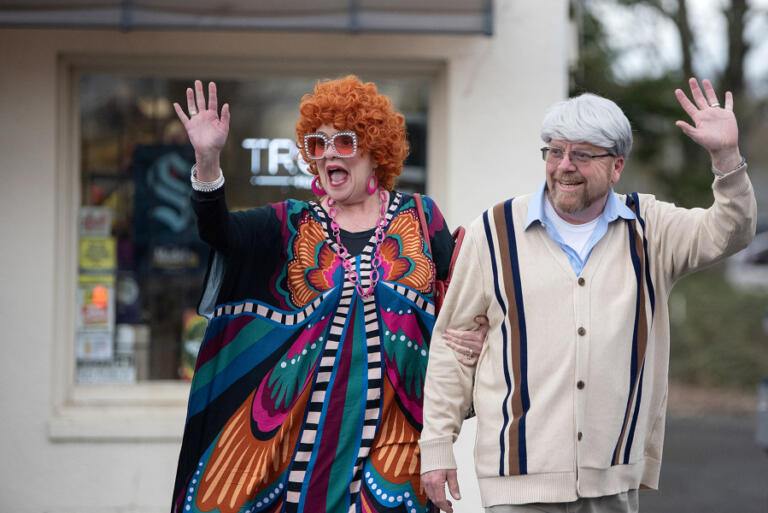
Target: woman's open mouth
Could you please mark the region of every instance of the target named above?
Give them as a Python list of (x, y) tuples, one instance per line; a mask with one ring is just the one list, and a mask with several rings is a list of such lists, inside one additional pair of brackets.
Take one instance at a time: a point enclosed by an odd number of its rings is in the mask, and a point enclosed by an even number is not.
[(331, 186), (336, 187), (343, 185), (348, 180), (349, 174), (347, 170), (340, 166), (336, 165), (331, 165), (326, 167), (326, 171), (328, 175), (330, 184)]

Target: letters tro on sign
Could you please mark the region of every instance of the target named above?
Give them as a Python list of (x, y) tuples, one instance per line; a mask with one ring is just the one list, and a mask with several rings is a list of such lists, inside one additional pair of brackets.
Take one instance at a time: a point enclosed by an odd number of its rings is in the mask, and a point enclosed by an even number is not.
[[(308, 172), (309, 165), (300, 156), (294, 140), (286, 138), (247, 138), (242, 141), (242, 147), (251, 151), (251, 176), (248, 182), (254, 186), (291, 186), (296, 188), (309, 189), (314, 176)], [(265, 154), (266, 155), (266, 170), (262, 164)]]

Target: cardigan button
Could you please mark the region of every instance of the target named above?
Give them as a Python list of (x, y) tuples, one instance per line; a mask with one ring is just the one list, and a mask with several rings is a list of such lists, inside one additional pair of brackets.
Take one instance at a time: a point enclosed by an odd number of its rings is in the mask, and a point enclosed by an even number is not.
[(584, 286), (585, 284), (585, 279), (583, 277), (579, 277), (577, 281), (578, 285), (580, 286)]
[(582, 434), (583, 433), (579, 431), (577, 435), (578, 442), (579, 441), (581, 441), (583, 436)]
[(577, 331), (578, 335), (583, 336), (586, 334), (586, 329), (583, 327), (579, 327)]
[(581, 380), (580, 379), (577, 383), (577, 388), (580, 390), (584, 389), (585, 385), (585, 383)]

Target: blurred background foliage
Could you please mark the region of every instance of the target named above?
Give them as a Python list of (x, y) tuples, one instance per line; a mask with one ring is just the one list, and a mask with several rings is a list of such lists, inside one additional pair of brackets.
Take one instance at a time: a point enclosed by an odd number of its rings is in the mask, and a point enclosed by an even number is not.
[(670, 296), (671, 334), (670, 378), (681, 382), (698, 385), (745, 389), (752, 392), (760, 381), (768, 375), (768, 336), (765, 332), (765, 318), (768, 305), (768, 294), (759, 290), (743, 290), (736, 288), (725, 279), (721, 268), (713, 268), (682, 279), (674, 288)]
[[(691, 23), (692, 0), (576, 0), (571, 3), (571, 13), (578, 28), (579, 57), (571, 69), (571, 96), (589, 91), (611, 98), (619, 104), (633, 124), (634, 145), (624, 173), (616, 188), (617, 192), (648, 191), (660, 198), (687, 207), (706, 207), (712, 203), (710, 161), (707, 152), (687, 138), (673, 123), (686, 117), (673, 94), (676, 87), (688, 92), (687, 77), (696, 76), (698, 70), (713, 68), (700, 61), (702, 53), (696, 51), (706, 37), (724, 37), (725, 56), (716, 72), (698, 78), (710, 78), (722, 103), (724, 90), (732, 90), (740, 131), (740, 149), (750, 163), (749, 172), (758, 193), (758, 208), (761, 212), (761, 185), (768, 173), (768, 98), (764, 88), (751, 86), (744, 65), (752, 49), (763, 42), (748, 36), (749, 25), (757, 19), (768, 20), (767, 10), (746, 0), (722, 0), (714, 10), (714, 15), (721, 16), (725, 34), (714, 34), (693, 30)], [(675, 286), (670, 296), (671, 334), (670, 378), (690, 384), (754, 390), (757, 383), (768, 375), (768, 279), (738, 286), (727, 279), (726, 267), (744, 265), (733, 261), (685, 278)], [(612, 38), (610, 22), (617, 14), (634, 17), (638, 28), (654, 23), (673, 27), (679, 47), (670, 52), (679, 56), (676, 66), (664, 66), (660, 57), (666, 51), (660, 37), (656, 42), (658, 47), (647, 53), (648, 59), (629, 75), (618, 70), (617, 63), (630, 47)], [(768, 273), (768, 266), (762, 265), (763, 274)]]

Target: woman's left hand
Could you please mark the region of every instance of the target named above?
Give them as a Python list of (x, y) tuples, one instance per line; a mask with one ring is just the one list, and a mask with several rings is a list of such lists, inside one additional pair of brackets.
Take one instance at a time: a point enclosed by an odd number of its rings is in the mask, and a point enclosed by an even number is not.
[(447, 346), (453, 350), (458, 361), (463, 364), (469, 366), (475, 366), (477, 362), (485, 340), (488, 329), (488, 321), (487, 317), (483, 315), (475, 316), (475, 321), (478, 325), (478, 329), (465, 331), (466, 330), (447, 329), (444, 333), (443, 337)]

